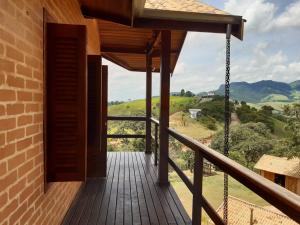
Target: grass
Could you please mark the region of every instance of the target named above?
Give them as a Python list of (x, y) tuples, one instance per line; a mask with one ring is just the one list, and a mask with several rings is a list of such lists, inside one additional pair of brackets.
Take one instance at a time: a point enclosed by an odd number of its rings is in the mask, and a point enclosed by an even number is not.
[[(219, 172), (215, 175), (206, 177), (203, 178), (203, 195), (212, 206), (215, 210), (220, 206), (223, 201), (223, 173)], [(229, 177), (229, 195), (233, 196), (238, 198), (260, 206), (266, 206), (270, 205), (267, 202), (233, 178)], [(181, 201), (183, 205), (190, 217), (192, 216), (192, 195), (185, 185), (178, 176), (175, 172), (170, 172), (170, 181)], [(207, 222), (207, 217), (204, 213), (203, 220)], [(185, 174), (189, 175), (189, 172), (185, 171)]]
[[(141, 115), (145, 115), (145, 99), (138, 99), (140, 100), (135, 100), (130, 102), (126, 102), (118, 105), (112, 105), (108, 107), (108, 115), (112, 116), (128, 116)], [(171, 96), (170, 99), (170, 114), (180, 111), (188, 104), (193, 100), (193, 97), (192, 97)], [(152, 100), (152, 110), (154, 115), (158, 115), (159, 104), (160, 100), (159, 97), (153, 97)]]
[[(181, 133), (200, 141), (201, 140), (205, 138), (209, 138), (216, 133), (216, 131), (210, 130), (201, 124), (201, 123), (194, 119), (190, 118), (189, 113), (178, 112), (173, 114), (170, 118), (170, 127), (171, 127), (177, 130)], [(221, 129), (221, 126), (219, 125), (218, 129)]]

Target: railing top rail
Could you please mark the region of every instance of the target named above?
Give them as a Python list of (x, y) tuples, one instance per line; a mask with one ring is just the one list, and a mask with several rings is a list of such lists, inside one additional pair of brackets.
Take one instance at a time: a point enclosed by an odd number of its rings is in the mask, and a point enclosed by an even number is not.
[(108, 115), (107, 120), (118, 121), (123, 121), (121, 120), (126, 121), (146, 121), (146, 117), (140, 116), (109, 116)]
[(159, 125), (159, 121), (156, 119), (152, 117), (150, 119), (152, 120), (150, 121), (156, 124)]
[(190, 138), (177, 132), (174, 129), (168, 128), (168, 131), (170, 135), (191, 149), (195, 151), (199, 151), (202, 156), (217, 166), (225, 172), (240, 182), (260, 196), (267, 201), (279, 209), (283, 212), (288, 216), (293, 219), (297, 222), (300, 222), (300, 196), (299, 196), (276, 184), (266, 179), (254, 172), (244, 167), (232, 160), (226, 157), (220, 153)]

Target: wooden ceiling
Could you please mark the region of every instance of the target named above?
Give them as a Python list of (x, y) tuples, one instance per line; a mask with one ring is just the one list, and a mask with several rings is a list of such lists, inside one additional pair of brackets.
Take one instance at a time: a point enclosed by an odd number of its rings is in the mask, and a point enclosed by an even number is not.
[[(134, 28), (124, 25), (104, 20), (98, 20), (98, 24), (101, 46), (101, 55), (105, 58), (131, 71), (138, 71), (142, 72), (146, 71), (146, 54), (151, 48), (153, 62), (152, 63), (154, 73), (160, 71), (160, 36), (158, 31), (153, 31), (150, 29), (146, 29)], [(186, 31), (172, 31), (171, 38), (171, 71), (173, 72), (183, 44), (186, 36)]]
[(79, 0), (79, 2), (81, 6), (82, 14), (87, 17), (98, 18), (116, 22), (122, 24), (131, 25), (132, 17), (132, 10), (133, 4), (132, 0)]

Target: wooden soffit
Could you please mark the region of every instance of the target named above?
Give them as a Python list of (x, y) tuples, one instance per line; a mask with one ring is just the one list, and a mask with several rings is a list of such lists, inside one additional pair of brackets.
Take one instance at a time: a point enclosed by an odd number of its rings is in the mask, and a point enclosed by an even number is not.
[[(151, 51), (153, 62), (152, 64), (154, 72), (160, 72), (160, 32), (142, 28), (134, 28), (124, 25), (104, 20), (98, 20), (99, 33), (101, 41), (101, 55), (105, 58), (131, 71), (135, 71), (146, 72), (146, 53)], [(173, 72), (186, 36), (186, 31), (177, 31), (173, 30), (171, 37), (171, 71)]]

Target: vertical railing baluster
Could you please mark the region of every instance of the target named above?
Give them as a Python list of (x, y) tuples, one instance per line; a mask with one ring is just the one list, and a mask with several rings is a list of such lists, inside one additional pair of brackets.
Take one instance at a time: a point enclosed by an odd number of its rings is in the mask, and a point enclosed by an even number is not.
[(159, 165), (158, 164), (158, 124), (155, 123), (155, 166)]
[(201, 224), (202, 214), (202, 191), (203, 171), (203, 158), (199, 151), (195, 151), (194, 171), (193, 196), (192, 221), (192, 225), (199, 225)]

